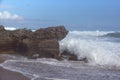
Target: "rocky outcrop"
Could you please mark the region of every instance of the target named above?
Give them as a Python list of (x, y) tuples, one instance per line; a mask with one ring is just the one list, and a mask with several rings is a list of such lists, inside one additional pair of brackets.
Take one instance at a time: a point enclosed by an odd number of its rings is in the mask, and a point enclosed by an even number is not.
[(0, 26), (0, 53), (6, 53), (21, 54), (30, 58), (44, 57), (47, 58), (54, 58), (58, 59), (60, 58), (59, 53), (59, 45), (58, 41), (63, 39), (67, 34), (68, 32), (65, 28), (64, 26), (60, 26), (54, 27), (44, 28), (37, 30), (34, 32), (30, 31), (32, 30), (24, 29), (20, 29), (12, 31), (5, 30), (3, 26)]
[(73, 54), (72, 55), (69, 51), (65, 50), (60, 54), (62, 55), (60, 55), (62, 60), (66, 59), (69, 60), (73, 60), (77, 61), (78, 59), (77, 55)]
[(88, 62), (88, 59), (85, 57), (78, 58), (78, 56), (73, 53), (72, 53), (68, 51), (70, 50), (66, 49), (62, 52), (61, 52), (60, 56), (60, 60), (71, 60), (78, 61), (82, 61), (86, 63)]
[(65, 26), (58, 26), (60, 27), (55, 27), (43, 28), (35, 31), (34, 34), (35, 35), (37, 36), (34, 36), (38, 39), (52, 39), (61, 40), (65, 37), (68, 32), (69, 31), (65, 31), (67, 30), (63, 27)]

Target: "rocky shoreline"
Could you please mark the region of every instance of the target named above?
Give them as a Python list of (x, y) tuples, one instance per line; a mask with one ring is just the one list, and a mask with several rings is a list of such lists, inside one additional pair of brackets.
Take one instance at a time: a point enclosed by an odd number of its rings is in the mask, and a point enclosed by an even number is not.
[[(23, 28), (25, 29), (20, 29), (9, 31), (11, 30), (5, 30), (5, 27), (1, 25), (0, 26), (0, 54), (17, 54), (30, 58), (34, 59), (37, 58), (54, 58), (59, 60), (61, 58), (60, 55), (59, 46), (59, 42), (57, 42), (61, 40), (67, 35), (68, 31), (64, 28), (66, 27), (62, 26), (52, 27), (39, 29), (33, 32), (32, 30), (27, 29)], [(30, 80), (30, 79), (21, 74), (20, 73), (7, 70), (1, 67), (0, 68), (0, 80)], [(5, 60), (6, 59), (0, 58), (0, 63), (3, 63)]]
[(23, 29), (19, 29), (11, 31), (9, 30), (5, 30), (5, 27), (1, 25), (0, 26), (0, 54), (19, 54), (25, 56), (27, 56), (29, 58), (38, 58), (36, 57), (43, 58), (54, 58), (59, 60), (61, 58), (59, 48), (59, 42), (57, 42), (65, 38), (68, 33), (68, 29), (67, 31), (64, 26), (60, 26), (44, 28), (39, 29), (33, 32), (34, 31), (25, 28)]
[[(64, 51), (62, 55), (60, 52), (59, 47), (59, 41), (65, 38), (68, 33), (68, 29), (67, 31), (64, 26), (51, 27), (39, 29), (35, 31), (34, 31), (27, 29), (20, 29), (9, 31), (11, 30), (5, 30), (5, 27), (1, 25), (0, 26), (0, 54), (6, 54), (13, 55), (15, 54), (24, 56), (31, 59), (42, 58), (54, 58), (58, 60), (61, 60), (63, 57), (63, 55), (70, 55), (70, 54)], [(17, 80), (31, 80), (20, 73), (7, 70), (1, 67), (0, 68), (0, 80), (10, 80), (8, 79)], [(3, 63), (6, 59), (1, 56), (0, 59), (0, 63)], [(77, 60), (71, 57), (74, 55), (71, 55), (70, 60), (71, 59)], [(76, 59), (76, 56), (75, 57)]]

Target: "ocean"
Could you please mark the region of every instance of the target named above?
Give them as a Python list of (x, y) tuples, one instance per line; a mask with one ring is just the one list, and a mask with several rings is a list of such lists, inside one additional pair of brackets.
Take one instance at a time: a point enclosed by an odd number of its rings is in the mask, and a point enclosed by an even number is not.
[(0, 64), (0, 66), (13, 71), (19, 72), (25, 75), (26, 76), (31, 78), (31, 80), (120, 80), (120, 38), (120, 32), (118, 31), (102, 31), (96, 30), (98, 31), (69, 31), (68, 35), (61, 41), (59, 41), (60, 47), (60, 52), (64, 51), (66, 49), (72, 54), (74, 54), (78, 56), (78, 60), (79, 59), (86, 57), (88, 61), (87, 63), (86, 63), (82, 61), (69, 61), (65, 59), (66, 60), (59, 61), (55, 59), (45, 58), (32, 59), (28, 59), (22, 56), (10, 55), (0, 55), (9, 59), (4, 62), (5, 63)]

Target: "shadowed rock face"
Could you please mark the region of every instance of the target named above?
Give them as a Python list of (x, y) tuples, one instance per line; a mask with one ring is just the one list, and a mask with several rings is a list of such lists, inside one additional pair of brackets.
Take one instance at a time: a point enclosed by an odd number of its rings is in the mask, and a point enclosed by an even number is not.
[(34, 32), (33, 32), (30, 30), (26, 29), (22, 29), (11, 31), (6, 30), (5, 31), (4, 26), (0, 26), (0, 53), (6, 53), (21, 54), (30, 58), (42, 57), (49, 58), (54, 58), (59, 59), (59, 45), (58, 41), (63, 39), (67, 34), (69, 32), (63, 27), (65, 26), (60, 26), (54, 27), (44, 28), (37, 30)]
[(85, 57), (77, 58), (79, 57), (75, 54), (68, 51), (70, 50), (66, 49), (64, 51), (60, 53), (60, 60), (67, 60), (65, 59), (69, 60), (80, 61), (87, 63), (88, 61), (87, 57)]
[(62, 52), (61, 55), (61, 59), (65, 60), (63, 59), (72, 60), (76, 60), (74, 61), (78, 60), (77, 55), (73, 54), (72, 54), (68, 51), (66, 50)]

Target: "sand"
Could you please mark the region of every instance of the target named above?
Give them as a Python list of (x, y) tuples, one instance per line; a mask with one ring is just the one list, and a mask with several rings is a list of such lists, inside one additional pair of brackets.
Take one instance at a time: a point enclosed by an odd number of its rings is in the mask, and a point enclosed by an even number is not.
[[(0, 69), (0, 80), (29, 80), (31, 79), (25, 76), (20, 73), (11, 71), (3, 68), (1, 66)], [(4, 59), (0, 59), (0, 63), (4, 62), (5, 60)]]
[(30, 79), (21, 74), (20, 73), (7, 70), (1, 67), (0, 68), (0, 80), (30, 80)]

